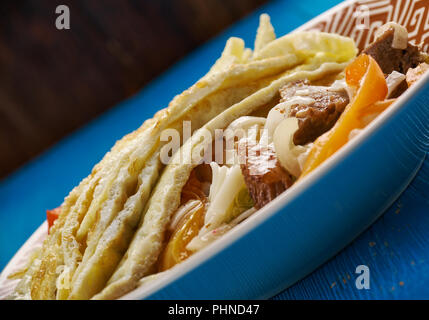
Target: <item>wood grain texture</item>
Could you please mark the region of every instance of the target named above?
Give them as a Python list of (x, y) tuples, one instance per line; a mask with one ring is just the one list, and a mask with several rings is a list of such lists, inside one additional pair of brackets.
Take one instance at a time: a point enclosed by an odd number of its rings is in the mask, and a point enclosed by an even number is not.
[[(125, 98), (136, 92), (149, 81), (185, 54), (258, 6), (266, 0), (165, 0), (161, 1), (129, 0), (29, 0), (17, 1), (7, 0), (0, 3), (0, 148), (0, 178), (54, 143), (67, 134)], [(55, 29), (55, 8), (62, 3), (68, 5), (71, 13), (71, 30), (60, 30)]]

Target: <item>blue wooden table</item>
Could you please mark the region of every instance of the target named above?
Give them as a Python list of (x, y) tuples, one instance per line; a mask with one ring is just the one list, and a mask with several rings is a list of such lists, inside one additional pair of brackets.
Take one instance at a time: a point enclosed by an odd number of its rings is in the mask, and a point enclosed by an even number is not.
[[(228, 36), (240, 36), (252, 47), (260, 13), (270, 13), (277, 35), (285, 34), (341, 1), (335, 0), (314, 1), (310, 0), (291, 1), (285, 0), (272, 2), (253, 13), (195, 51), (148, 85), (139, 93), (72, 134), (49, 150), (0, 182), (0, 270), (45, 218), (45, 210), (60, 205), (64, 197), (91, 169), (120, 137), (136, 128), (159, 109), (166, 107), (172, 97), (189, 87), (205, 73), (221, 52)], [(380, 299), (403, 298), (429, 298), (429, 159), (427, 159), (418, 175), (396, 203), (369, 229), (338, 255), (306, 278), (274, 298), (276, 299)], [(370, 290), (358, 290), (355, 285), (356, 277), (355, 270), (357, 265), (367, 265), (370, 271)]]

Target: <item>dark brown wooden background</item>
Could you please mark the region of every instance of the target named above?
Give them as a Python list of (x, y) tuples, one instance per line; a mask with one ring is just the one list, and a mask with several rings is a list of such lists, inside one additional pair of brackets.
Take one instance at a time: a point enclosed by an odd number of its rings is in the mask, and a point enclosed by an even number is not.
[[(72, 131), (138, 90), (146, 83), (188, 52), (232, 23), (261, 5), (265, 0), (113, 0), (0, 0), (0, 178), (6, 175)], [(55, 28), (55, 8), (61, 4), (69, 5), (71, 15), (71, 30), (60, 31)]]

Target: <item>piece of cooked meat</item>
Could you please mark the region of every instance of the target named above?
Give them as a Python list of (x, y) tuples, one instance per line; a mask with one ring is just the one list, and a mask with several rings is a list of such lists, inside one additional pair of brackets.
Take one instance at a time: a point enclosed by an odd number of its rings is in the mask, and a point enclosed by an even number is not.
[(406, 75), (406, 81), (409, 87), (410, 86), (411, 86), (419, 80), (429, 69), (429, 64), (425, 63), (420, 63), (416, 68), (410, 69), (408, 71)]
[(385, 32), (365, 49), (362, 51), (375, 59), (384, 73), (387, 75), (394, 71), (406, 74), (408, 69), (417, 67), (417, 65), (424, 61), (420, 48), (409, 43), (406, 49), (396, 49), (392, 47), (395, 31), (392, 27)]
[(293, 178), (280, 164), (276, 156), (274, 149), (271, 145), (265, 148), (259, 145), (251, 145), (249, 144), (245, 146), (246, 154), (246, 160), (244, 164), (241, 164), (241, 169), (246, 185), (255, 204), (255, 208), (258, 209), (264, 206), (283, 192), (293, 184)]
[(309, 105), (295, 105), (291, 107), (289, 116), (298, 118), (299, 129), (295, 132), (293, 139), (295, 145), (304, 145), (311, 142), (330, 129), (331, 129), (349, 102), (349, 98), (345, 89), (341, 89), (321, 86), (311, 86), (308, 81), (299, 81), (290, 83), (280, 89), (281, 103), (297, 95), (313, 98), (315, 102)]

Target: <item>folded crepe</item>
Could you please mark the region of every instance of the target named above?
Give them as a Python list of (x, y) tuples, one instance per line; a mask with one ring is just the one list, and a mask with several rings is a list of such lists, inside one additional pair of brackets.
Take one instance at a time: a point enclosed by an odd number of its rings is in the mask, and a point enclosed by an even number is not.
[[(298, 32), (276, 39), (268, 15), (262, 15), (256, 38), (254, 51), (245, 48), (242, 40), (238, 38), (229, 39), (221, 56), (206, 75), (190, 88), (174, 98), (167, 108), (157, 113), (152, 119), (146, 120), (140, 128), (118, 141), (115, 145), (93, 169), (90, 175), (71, 191), (61, 206), (59, 215), (41, 249), (32, 258), (27, 269), (20, 273), (21, 280), (11, 298), (20, 299), (111, 299), (120, 297), (138, 286), (142, 278), (156, 272), (159, 267), (158, 261), (165, 248), (170, 219), (180, 206), (182, 190), (197, 163), (186, 157), (196, 158), (207, 145), (198, 141), (208, 132), (213, 134), (215, 129), (227, 127), (234, 119), (268, 110), (277, 103), (280, 88), (289, 83), (301, 80), (315, 81), (335, 77), (356, 56), (357, 50), (352, 39), (332, 34), (316, 32)], [(161, 138), (162, 133), (170, 129), (176, 130), (181, 136), (182, 148), (174, 154), (170, 164), (166, 168), (159, 154), (168, 142)], [(185, 140), (182, 131), (186, 120), (192, 124), (192, 139)], [(182, 150), (187, 150), (184, 157), (179, 158)]]

